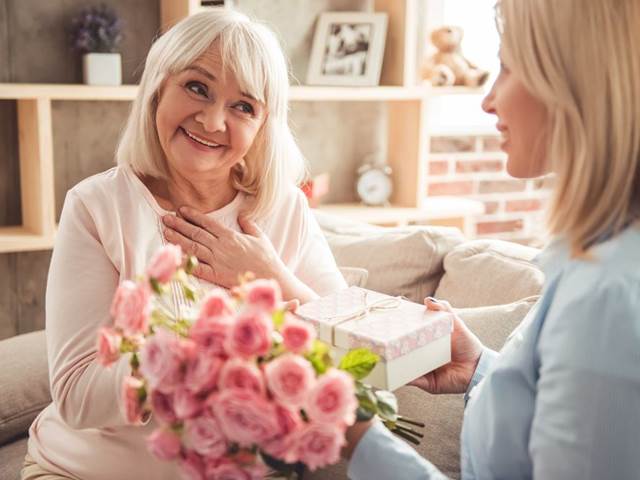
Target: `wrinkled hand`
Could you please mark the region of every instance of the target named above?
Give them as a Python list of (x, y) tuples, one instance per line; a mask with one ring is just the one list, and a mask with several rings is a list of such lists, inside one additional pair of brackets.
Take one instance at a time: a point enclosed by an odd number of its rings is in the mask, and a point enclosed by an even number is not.
[(195, 256), (199, 262), (193, 274), (202, 279), (226, 288), (237, 286), (240, 275), (250, 271), (258, 278), (278, 278), (284, 265), (267, 236), (262, 232), (254, 222), (243, 217), (237, 219), (243, 232), (237, 232), (223, 225), (219, 222), (189, 207), (180, 207), (179, 212), (182, 217), (167, 215), (163, 217), (165, 238), (170, 242), (181, 246), (185, 253)]
[[(468, 328), (460, 318), (454, 313), (454, 323), (451, 341), (451, 351), (452, 357), (451, 362), (409, 383), (433, 394), (456, 393), (464, 393), (468, 386), (475, 371), (483, 349), (483, 344)], [(448, 302), (427, 297), (424, 302), (428, 310), (453, 312), (452, 308)]]

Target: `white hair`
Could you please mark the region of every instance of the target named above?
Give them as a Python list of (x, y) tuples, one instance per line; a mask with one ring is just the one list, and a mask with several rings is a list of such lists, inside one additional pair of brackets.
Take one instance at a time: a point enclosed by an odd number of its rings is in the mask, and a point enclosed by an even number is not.
[(300, 183), (306, 176), (305, 162), (288, 126), (288, 65), (277, 39), (268, 27), (238, 12), (227, 9), (216, 9), (190, 16), (182, 20), (157, 39), (148, 53), (137, 96), (133, 102), (129, 117), (119, 143), (116, 155), (118, 165), (128, 165), (138, 174), (164, 179), (168, 177), (166, 159), (158, 138), (155, 120), (160, 90), (167, 77), (185, 70), (207, 51), (215, 41), (220, 50), (223, 68), (235, 76), (241, 89), (265, 104), (267, 112), (266, 118), (243, 162), (232, 169), (232, 183), (235, 188), (254, 196), (248, 215), (255, 218), (266, 215), (273, 207), (278, 195), (287, 185)]

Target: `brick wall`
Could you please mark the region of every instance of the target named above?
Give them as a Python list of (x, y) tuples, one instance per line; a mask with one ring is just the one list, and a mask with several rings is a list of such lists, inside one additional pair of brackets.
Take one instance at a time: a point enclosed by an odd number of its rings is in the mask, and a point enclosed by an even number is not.
[(551, 179), (522, 180), (510, 177), (505, 170), (506, 156), (499, 148), (499, 136), (439, 136), (431, 138), (431, 150), (428, 163), (428, 175), (427, 196), (446, 195), (467, 197), (482, 201), (485, 205), (485, 214), (477, 217), (470, 234), (478, 238), (487, 237), (504, 239), (541, 247), (544, 242), (544, 209), (550, 193)]

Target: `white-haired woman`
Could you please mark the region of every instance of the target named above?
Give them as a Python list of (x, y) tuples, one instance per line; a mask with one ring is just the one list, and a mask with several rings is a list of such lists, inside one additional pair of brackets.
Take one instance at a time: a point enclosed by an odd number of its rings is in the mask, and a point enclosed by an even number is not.
[[(462, 479), (627, 479), (640, 477), (640, 450), (637, 445), (640, 428), (640, 121), (640, 2), (636, 0), (499, 0), (497, 9), (501, 39), (501, 72), (482, 107), (496, 116), (508, 157), (507, 168), (512, 176), (525, 179), (555, 172), (555, 191), (550, 205), (549, 228), (555, 239), (538, 259), (547, 279), (541, 300), (510, 338), (499, 355), (484, 348), (479, 341), (457, 318), (452, 345), (452, 363), (418, 380), (417, 384), (431, 393), (468, 393), (461, 440)], [(409, 479), (444, 478), (435, 467), (376, 424), (361, 423), (350, 429), (350, 477), (354, 479)], [(451, 309), (447, 303), (426, 299), (428, 309)]]
[[(178, 479), (175, 466), (152, 459), (143, 442), (153, 426), (129, 427), (120, 409), (119, 391), (128, 366), (125, 360), (108, 370), (97, 365), (95, 344), (98, 329), (109, 320), (109, 306), (118, 283), (143, 271), (151, 256), (165, 242), (177, 243), (201, 260), (196, 274), (206, 282), (231, 288), (247, 270), (259, 277), (278, 279), (285, 300), (306, 301), (344, 287), (344, 281), (296, 183), (303, 175), (303, 161), (287, 124), (288, 74), (286, 60), (274, 36), (267, 28), (237, 12), (222, 10), (199, 14), (183, 20), (156, 41), (149, 52), (138, 92), (117, 152), (118, 166), (81, 182), (68, 192), (62, 214), (48, 278), (46, 309), (48, 353), (53, 403), (38, 416), (30, 430), (29, 448), (21, 478), (142, 479)], [(173, 302), (176, 309), (186, 302), (175, 289)]]

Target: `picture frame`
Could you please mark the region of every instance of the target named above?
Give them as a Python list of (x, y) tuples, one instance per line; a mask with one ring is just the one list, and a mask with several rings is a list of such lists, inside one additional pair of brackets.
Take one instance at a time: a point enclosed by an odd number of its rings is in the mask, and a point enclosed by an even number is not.
[(375, 86), (379, 84), (386, 40), (388, 17), (387, 13), (351, 12), (325, 12), (320, 15), (315, 31), (307, 77), (307, 85), (342, 86)]

